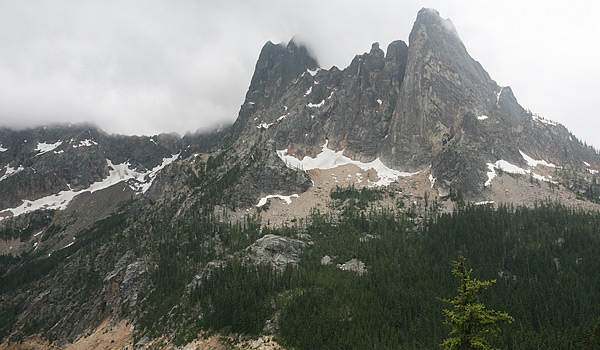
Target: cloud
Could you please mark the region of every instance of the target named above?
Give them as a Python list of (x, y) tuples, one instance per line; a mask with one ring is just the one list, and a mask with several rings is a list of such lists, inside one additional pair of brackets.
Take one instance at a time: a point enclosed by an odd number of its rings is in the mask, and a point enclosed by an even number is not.
[(183, 133), (234, 121), (249, 84), (260, 49), (266, 41), (286, 42), (294, 36), (307, 43), (323, 68), (347, 66), (355, 55), (369, 50), (373, 42), (380, 42), (383, 49), (393, 40), (406, 40), (420, 7), (432, 7), (451, 20), (469, 51), (500, 85), (510, 85), (523, 105), (547, 118), (557, 120), (588, 141), (600, 146), (600, 137), (593, 131), (600, 129), (595, 113), (595, 85), (600, 77), (599, 59), (600, 26), (594, 17), (600, 6), (593, 2), (576, 1), (556, 4), (539, 1), (524, 2), (513, 0), (498, 2), (469, 0), (461, 2), (375, 0), (367, 3), (355, 0), (309, 1), (300, 2), (267, 0), (254, 2), (229, 0), (219, 1), (178, 0), (86, 1), (58, 0), (50, 2), (33, 0), (0, 3), (0, 109), (0, 124), (21, 127), (57, 122), (92, 121), (109, 132), (133, 134), (149, 134), (174, 131)]

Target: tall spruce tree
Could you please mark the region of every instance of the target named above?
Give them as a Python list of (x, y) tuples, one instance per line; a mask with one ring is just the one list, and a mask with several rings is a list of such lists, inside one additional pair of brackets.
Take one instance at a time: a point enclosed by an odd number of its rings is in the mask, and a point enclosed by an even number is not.
[(459, 259), (453, 262), (453, 274), (460, 279), (460, 285), (458, 288), (458, 295), (451, 300), (443, 299), (443, 301), (452, 305), (452, 310), (444, 309), (443, 312), (445, 319), (444, 323), (450, 325), (452, 329), (448, 338), (443, 341), (441, 345), (445, 350), (483, 350), (494, 349), (489, 343), (487, 339), (489, 335), (496, 335), (500, 330), (499, 324), (510, 323), (515, 320), (505, 312), (500, 312), (486, 309), (483, 303), (480, 302), (478, 295), (497, 280), (485, 281), (480, 281), (476, 279), (471, 279), (472, 269), (466, 269), (466, 258), (459, 251)]

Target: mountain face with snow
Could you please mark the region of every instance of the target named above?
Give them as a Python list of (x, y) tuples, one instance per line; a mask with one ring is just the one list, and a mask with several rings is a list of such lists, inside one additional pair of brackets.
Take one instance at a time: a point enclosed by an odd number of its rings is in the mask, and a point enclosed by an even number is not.
[[(376, 42), (369, 52), (355, 57), (344, 71), (334, 67), (328, 70), (313, 67), (314, 62), (306, 58), (307, 53), (292, 41), (287, 47), (279, 46), (288, 56), (269, 55), (274, 46), (270, 42), (263, 48), (251, 86), (234, 127), (239, 135), (237, 141), (253, 144), (263, 139), (272, 140), (277, 150), (284, 150), (300, 158), (317, 155), (325, 143), (331, 148), (355, 160), (367, 163), (379, 159), (388, 167), (401, 172), (428, 172), (437, 180), (436, 185), (443, 195), (460, 188), (471, 200), (494, 199), (487, 185), (489, 166), (503, 160), (521, 169), (533, 172), (523, 155), (557, 165), (580, 168), (586, 163), (597, 169), (600, 165), (600, 158), (596, 152), (575, 139), (564, 126), (546, 120), (523, 109), (518, 103), (510, 88), (498, 86), (478, 62), (471, 58), (450, 21), (441, 18), (435, 10), (424, 9), (419, 12), (407, 44), (402, 41), (391, 42), (385, 53)], [(302, 72), (294, 79), (280, 75), (279, 67), (294, 61), (294, 72)], [(292, 61), (288, 55), (298, 55), (298, 59)], [(283, 82), (273, 86), (270, 81)], [(272, 89), (264, 93), (264, 86)]]
[(54, 209), (67, 206), (69, 201), (76, 195), (85, 191), (94, 192), (108, 187), (120, 181), (127, 181), (132, 192), (145, 192), (158, 171), (178, 157), (180, 139), (166, 135), (160, 135), (153, 138), (147, 137), (130, 137), (109, 135), (93, 127), (81, 125), (36, 128), (31, 130), (15, 131), (0, 128), (0, 137), (4, 150), (0, 155), (0, 191), (3, 195), (0, 199), (0, 217), (8, 217), (39, 209)]
[[(554, 199), (576, 206), (598, 209), (600, 189), (596, 177), (600, 168), (600, 154), (578, 140), (563, 126), (526, 111), (518, 103), (510, 88), (498, 86), (478, 62), (471, 58), (451, 22), (430, 9), (420, 10), (407, 43), (395, 40), (383, 51), (376, 42), (369, 51), (355, 57), (347, 68), (322, 69), (304, 46), (292, 40), (284, 46), (267, 42), (260, 53), (248, 91), (235, 124), (213, 133), (180, 136), (165, 134), (149, 137), (110, 135), (89, 125), (50, 126), (24, 130), (0, 129), (0, 257), (0, 277), (16, 286), (14, 290), (0, 286), (0, 307), (19, 308), (13, 323), (0, 325), (0, 335), (9, 333), (34, 320), (61, 344), (78, 339), (106, 319), (114, 321), (129, 320), (134, 328), (139, 327), (154, 287), (152, 274), (164, 261), (154, 260), (165, 250), (191, 243), (181, 239), (185, 231), (196, 230), (194, 236), (210, 235), (209, 241), (193, 248), (212, 259), (188, 277), (196, 283), (216, 268), (251, 251), (251, 261), (269, 262), (290, 255), (296, 265), (301, 251), (313, 243), (301, 234), (298, 240), (279, 237), (242, 246), (219, 234), (231, 222), (252, 228), (250, 217), (263, 220), (258, 226), (294, 225), (314, 210), (339, 215), (329, 201), (340, 187), (381, 187), (394, 195), (378, 205), (411, 212), (412, 217), (422, 218), (433, 200), (438, 211), (450, 211), (458, 201), (532, 204), (535, 200)], [(12, 278), (16, 271), (37, 264), (49, 270), (59, 265), (61, 270), (45, 276), (33, 267), (32, 277)], [(81, 292), (80, 280), (90, 277), (92, 288)], [(142, 290), (148, 298), (137, 300)], [(285, 248), (293, 244), (293, 255)]]

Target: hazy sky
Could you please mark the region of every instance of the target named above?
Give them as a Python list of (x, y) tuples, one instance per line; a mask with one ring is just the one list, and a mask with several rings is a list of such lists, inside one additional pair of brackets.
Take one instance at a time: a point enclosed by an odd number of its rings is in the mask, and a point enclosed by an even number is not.
[(451, 19), (471, 55), (481, 63), (499, 85), (510, 85), (521, 104), (544, 117), (564, 124), (581, 139), (600, 147), (600, 116), (597, 111), (600, 75), (600, 1), (463, 0), (459, 1), (355, 0), (326, 1), (244, 0), (138, 0), (72, 0), (0, 0), (0, 125), (18, 127), (60, 122), (92, 121), (108, 132), (132, 134), (151, 134), (174, 131), (183, 133), (234, 121), (249, 84), (260, 49), (266, 41), (287, 42), (293, 35), (306, 43), (324, 68), (334, 65), (344, 69), (355, 55), (369, 50), (373, 42), (378, 41), (384, 50), (393, 39), (407, 40), (418, 10), (423, 7), (436, 8), (444, 18)]

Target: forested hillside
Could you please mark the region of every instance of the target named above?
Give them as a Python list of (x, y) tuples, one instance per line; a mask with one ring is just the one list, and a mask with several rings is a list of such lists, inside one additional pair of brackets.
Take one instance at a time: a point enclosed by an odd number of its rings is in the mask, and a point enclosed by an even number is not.
[[(114, 258), (105, 265), (111, 267), (122, 254), (141, 257), (147, 261), (149, 281), (140, 288), (138, 302), (120, 307), (137, 318), (137, 339), (170, 335), (175, 343), (183, 344), (197, 337), (200, 331), (253, 335), (275, 332), (280, 343), (298, 349), (369, 349), (394, 348), (413, 349), (436, 348), (450, 331), (442, 322), (443, 298), (454, 297), (458, 283), (451, 273), (451, 263), (462, 250), (478, 279), (497, 279), (497, 283), (481, 296), (488, 308), (509, 312), (515, 319), (493, 343), (505, 349), (597, 349), (600, 341), (600, 277), (597, 272), (600, 265), (600, 214), (580, 211), (555, 204), (539, 204), (534, 208), (514, 207), (467, 206), (447, 214), (430, 213), (420, 221), (385, 209), (361, 210), (358, 206), (361, 193), (355, 195), (340, 200), (342, 211), (335, 215), (322, 215), (317, 212), (292, 226), (277, 229), (261, 228), (258, 217), (250, 217), (242, 224), (226, 224), (214, 217), (213, 210), (197, 210), (198, 215), (178, 219), (176, 232), (163, 220), (139, 216), (132, 204), (119, 215), (98, 225), (87, 239), (58, 255), (34, 258), (1, 278), (3, 305), (1, 330), (8, 336), (17, 315), (27, 307), (21, 298), (9, 299), (25, 290), (40, 288), (61, 270), (69, 269), (77, 263), (79, 269), (65, 280), (63, 288), (77, 291), (68, 305), (86, 308), (89, 302), (83, 295), (102, 285), (102, 266), (87, 266), (81, 262), (97, 259), (99, 250)], [(248, 263), (240, 253), (259, 238), (268, 234), (301, 239), (309, 243), (296, 267), (290, 264), (284, 269)], [(57, 316), (41, 312), (32, 316), (18, 336), (40, 332), (50, 339), (60, 337)], [(353, 259), (364, 263), (364, 271), (339, 268)], [(152, 216), (163, 218), (173, 215), (164, 208)], [(189, 283), (199, 271), (206, 271), (194, 286)]]

